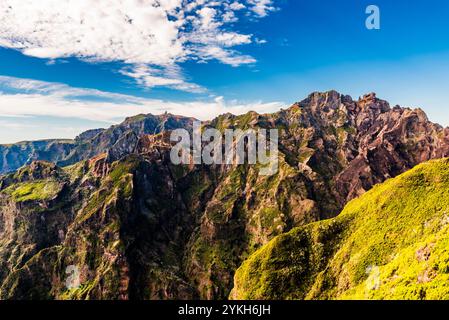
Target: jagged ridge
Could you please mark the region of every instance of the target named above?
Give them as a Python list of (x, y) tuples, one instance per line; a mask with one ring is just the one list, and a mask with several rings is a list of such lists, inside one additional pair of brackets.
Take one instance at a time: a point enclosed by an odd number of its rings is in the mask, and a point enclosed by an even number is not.
[(0, 145), (0, 174), (14, 171), (25, 165), (29, 164), (35, 160), (41, 160), (50, 161), (62, 166), (70, 165), (82, 160), (88, 159), (102, 153), (106, 152), (117, 144), (120, 144), (120, 140), (127, 135), (133, 135), (137, 137), (143, 134), (156, 134), (165, 130), (171, 130), (179, 128), (190, 128), (193, 118), (182, 117), (170, 114), (159, 115), (157, 116), (149, 114), (147, 115), (139, 115), (128, 118), (121, 124), (113, 126), (107, 129), (99, 129), (89, 130), (81, 134), (73, 140), (59, 139), (25, 142), (21, 142), (16, 144), (4, 145)]
[[(278, 128), (280, 132), (279, 146), (280, 152), (278, 173), (272, 176), (260, 176), (258, 166), (173, 166), (169, 160), (168, 129), (191, 126), (192, 119), (173, 116), (138, 116), (110, 129), (85, 133), (80, 139), (91, 141), (73, 148), (68, 163), (82, 159), (80, 163), (64, 168), (52, 167), (58, 174), (49, 178), (40, 177), (37, 163), (21, 170), (31, 172), (31, 181), (26, 182), (14, 173), (0, 178), (0, 263), (4, 272), (0, 276), (0, 296), (8, 298), (123, 298), (144, 299), (197, 298), (218, 299), (228, 297), (233, 285), (233, 273), (249, 255), (275, 237), (296, 227), (337, 215), (348, 201), (362, 194), (374, 185), (403, 172), (424, 161), (449, 155), (448, 130), (429, 122), (422, 110), (394, 107), (370, 94), (356, 101), (332, 91), (325, 93), (314, 93), (305, 100), (277, 113), (261, 115), (253, 111), (241, 116), (223, 115), (203, 125), (218, 128)], [(82, 288), (77, 291), (66, 291), (64, 280), (67, 276), (64, 272), (68, 265), (78, 265), (82, 271)], [(37, 186), (51, 182), (53, 188), (37, 195)]]

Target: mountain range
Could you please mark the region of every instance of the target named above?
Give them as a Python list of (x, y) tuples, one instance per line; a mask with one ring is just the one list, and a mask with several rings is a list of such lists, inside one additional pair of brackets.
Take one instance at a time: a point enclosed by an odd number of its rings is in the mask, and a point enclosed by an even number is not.
[[(108, 129), (89, 130), (72, 140), (55, 140), (28, 142), (0, 146), (0, 265), (0, 299), (326, 299), (349, 298), (447, 298), (446, 280), (448, 256), (444, 246), (447, 220), (446, 187), (449, 166), (446, 160), (424, 162), (449, 156), (449, 129), (429, 121), (422, 110), (391, 106), (371, 93), (356, 100), (334, 91), (313, 93), (303, 100), (284, 110), (270, 114), (247, 113), (239, 116), (225, 114), (203, 124), (204, 128), (229, 129), (279, 129), (279, 171), (271, 176), (260, 175), (258, 165), (175, 165), (170, 162), (170, 130), (181, 128), (191, 130), (194, 119), (175, 115), (138, 115)], [(80, 286), (68, 287), (67, 280), (75, 266)], [(371, 281), (373, 271), (379, 280), (367, 291), (365, 283)]]

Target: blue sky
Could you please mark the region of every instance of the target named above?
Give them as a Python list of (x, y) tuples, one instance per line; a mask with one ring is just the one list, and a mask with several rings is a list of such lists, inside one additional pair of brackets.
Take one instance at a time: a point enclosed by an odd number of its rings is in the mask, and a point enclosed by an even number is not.
[[(357, 98), (362, 94), (373, 91), (393, 104), (423, 108), (433, 121), (449, 126), (448, 85), (449, 81), (449, 2), (442, 0), (418, 1), (304, 0), (252, 0), (198, 1), (166, 0), (156, 7), (153, 0), (140, 0), (145, 10), (135, 4), (140, 1), (103, 1), (103, 6), (92, 0), (74, 1), (60, 0), (4, 0), (0, 6), (0, 143), (46, 138), (71, 138), (87, 128), (106, 127), (124, 117), (142, 112), (160, 113), (165, 111), (207, 119), (224, 112), (240, 113), (253, 109), (260, 112), (274, 111), (302, 99), (311, 92), (334, 89)], [(372, 3), (380, 8), (380, 30), (367, 30), (365, 8)]]

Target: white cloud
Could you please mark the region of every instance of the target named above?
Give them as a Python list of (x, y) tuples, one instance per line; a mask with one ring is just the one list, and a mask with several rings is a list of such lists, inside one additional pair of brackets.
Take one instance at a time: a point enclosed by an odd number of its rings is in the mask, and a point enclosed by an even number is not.
[(229, 5), (232, 10), (236, 11), (244, 9), (246, 7), (243, 4), (236, 1), (234, 2), (233, 2)]
[(259, 101), (249, 102), (227, 101), (222, 97), (213, 97), (208, 100), (178, 102), (155, 99), (150, 99), (100, 91), (93, 89), (74, 88), (63, 84), (0, 76), (0, 125), (9, 127), (3, 129), (27, 127), (34, 126), (33, 117), (49, 117), (62, 119), (66, 122), (77, 122), (78, 126), (70, 126), (70, 130), (63, 130), (64, 127), (57, 123), (49, 124), (44, 128), (40, 128), (40, 136), (35, 136), (35, 129), (20, 130), (16, 133), (10, 132), (4, 133), (5, 137), (1, 137), (0, 143), (11, 142), (26, 139), (62, 137), (66, 138), (87, 129), (86, 123), (102, 123), (106, 126), (122, 121), (126, 117), (142, 113), (160, 114), (166, 111), (175, 114), (194, 117), (203, 120), (209, 120), (221, 114), (229, 112), (235, 114), (242, 114), (251, 110), (261, 113), (274, 112), (284, 105), (279, 102), (272, 102), (266, 103)]
[(149, 88), (153, 87), (162, 86), (189, 92), (198, 93), (202, 93), (206, 91), (206, 89), (196, 84), (185, 81), (180, 68), (178, 66), (174, 65), (170, 67), (162, 68), (156, 68), (145, 65), (136, 65), (130, 68), (125, 68), (120, 71), (121, 74), (134, 78), (138, 85)]
[(268, 15), (271, 12), (276, 10), (276, 9), (273, 5), (274, 1), (272, 0), (249, 0), (248, 2), (250, 5), (250, 9), (260, 17), (264, 17)]
[(251, 56), (243, 55), (237, 55), (233, 54), (233, 51), (225, 50), (218, 46), (206, 46), (198, 50), (202, 56), (204, 60), (216, 59), (226, 64), (236, 67), (242, 64), (248, 64), (256, 61)]
[(236, 45), (250, 44), (254, 41), (252, 35), (232, 31), (229, 25), (243, 16), (250, 14), (257, 17), (263, 17), (273, 10), (272, 0), (250, 0), (242, 1), (226, 0), (220, 1), (198, 0), (40, 0), (1, 0), (0, 5), (0, 46), (16, 49), (27, 55), (51, 60), (68, 57), (75, 57), (92, 62), (119, 61), (128, 66), (124, 73), (134, 78), (141, 84), (149, 87), (166, 86), (182, 90), (198, 92), (200, 88), (185, 80), (181, 69), (175, 74), (169, 72), (182, 62), (192, 59), (203, 61), (214, 59), (233, 66), (254, 63), (255, 59), (232, 49)]

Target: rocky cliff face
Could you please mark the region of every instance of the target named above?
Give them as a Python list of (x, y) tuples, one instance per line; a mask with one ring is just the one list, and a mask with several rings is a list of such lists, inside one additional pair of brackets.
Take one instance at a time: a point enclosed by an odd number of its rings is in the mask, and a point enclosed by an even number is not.
[[(296, 227), (337, 215), (348, 201), (364, 193), (375, 185), (399, 174), (424, 161), (449, 155), (449, 130), (429, 122), (422, 111), (390, 106), (371, 93), (356, 101), (332, 91), (311, 94), (308, 98), (280, 112), (262, 115), (252, 112), (239, 116), (225, 114), (203, 125), (222, 130), (228, 128), (279, 128), (279, 171), (271, 176), (260, 175), (258, 165), (173, 165), (169, 159), (170, 144), (169, 131), (180, 127), (191, 128), (192, 119), (173, 116), (137, 116), (109, 129), (85, 133), (75, 140), (64, 157), (57, 161), (59, 165), (38, 161), (0, 179), (0, 275), (0, 296), (4, 298), (30, 298), (163, 299), (186, 298), (221, 299), (228, 297), (233, 285), (234, 272), (249, 255), (275, 237)], [(67, 289), (66, 269), (75, 265), (80, 274), (81, 287)]]

